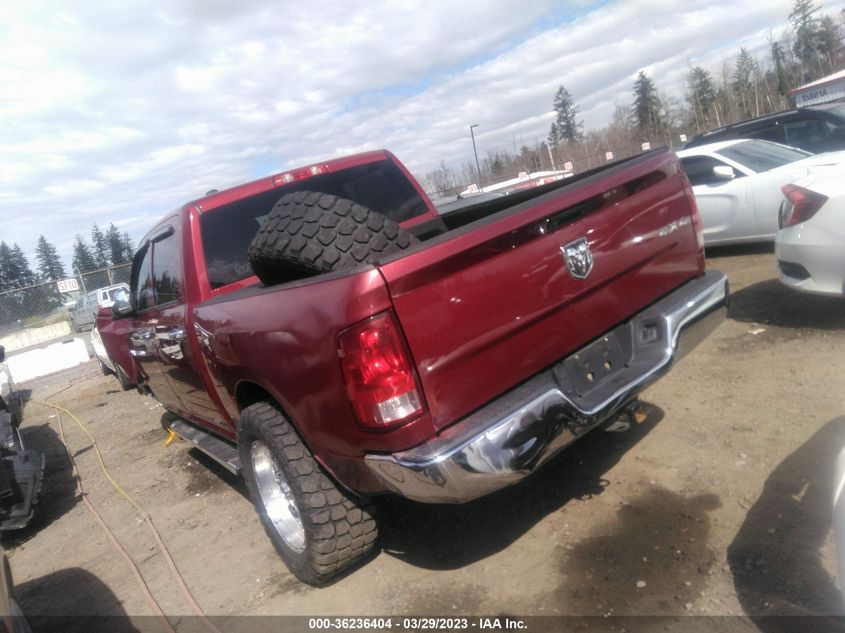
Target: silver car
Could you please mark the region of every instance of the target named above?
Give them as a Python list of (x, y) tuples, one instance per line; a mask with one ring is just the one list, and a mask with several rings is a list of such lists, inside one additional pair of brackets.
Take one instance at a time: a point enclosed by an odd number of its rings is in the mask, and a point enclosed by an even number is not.
[(96, 314), (99, 307), (97, 300), (97, 291), (95, 290), (82, 295), (73, 305), (68, 311), (72, 328), (76, 332), (80, 332), (85, 329), (89, 329), (93, 328), (96, 320)]
[(99, 288), (81, 296), (68, 310), (69, 317), (74, 331), (80, 332), (84, 329), (90, 329), (94, 327), (99, 307), (112, 307), (117, 293), (129, 293), (129, 286), (125, 283), (121, 283), (110, 286)]

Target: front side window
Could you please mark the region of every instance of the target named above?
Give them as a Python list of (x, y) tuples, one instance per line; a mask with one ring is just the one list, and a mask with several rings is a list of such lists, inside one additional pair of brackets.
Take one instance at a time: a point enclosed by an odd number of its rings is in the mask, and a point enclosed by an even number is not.
[(760, 140), (748, 140), (731, 145), (715, 152), (740, 164), (757, 173), (763, 172), (806, 158), (812, 154), (795, 148), (790, 148)]
[(147, 309), (156, 305), (153, 287), (151, 262), (152, 256), (152, 250), (148, 244), (135, 256), (139, 261), (138, 267), (134, 272), (134, 277), (132, 285), (134, 289), (133, 300), (136, 309), (140, 311)]
[(154, 291), (157, 305), (169, 303), (179, 300), (182, 286), (182, 276), (177, 241), (174, 233), (172, 232), (153, 242), (153, 269), (152, 273)]

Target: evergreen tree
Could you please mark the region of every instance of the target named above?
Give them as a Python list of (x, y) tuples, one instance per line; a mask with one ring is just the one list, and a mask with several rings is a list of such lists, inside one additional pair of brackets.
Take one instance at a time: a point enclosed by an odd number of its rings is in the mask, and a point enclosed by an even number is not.
[(86, 272), (96, 269), (98, 266), (94, 256), (89, 246), (81, 235), (77, 233), (73, 247), (73, 259), (72, 263), (74, 271), (79, 272)]
[(791, 87), (791, 82), (788, 69), (786, 54), (781, 43), (775, 40), (770, 32), (769, 39), (770, 51), (774, 68), (774, 78), (777, 83), (777, 91), (781, 96), (785, 96), (787, 92)]
[[(134, 256), (135, 252), (135, 247), (134, 243), (127, 232), (125, 230), (122, 237), (123, 250), (128, 262), (131, 262)], [(443, 165), (443, 166), (445, 170), (445, 165)]]
[(553, 106), (557, 114), (555, 124), (557, 128), (558, 139), (576, 143), (584, 139), (582, 131), (583, 122), (576, 119), (579, 109), (575, 104), (570, 94), (563, 86), (560, 86), (554, 97)]
[(106, 268), (109, 264), (109, 246), (106, 237), (95, 222), (92, 228), (91, 233), (91, 247), (97, 268)]
[(655, 87), (651, 79), (646, 75), (644, 71), (640, 71), (634, 84), (634, 101), (631, 114), (633, 122), (645, 139), (659, 136), (663, 127), (663, 122), (661, 112), (661, 104)]
[(495, 177), (501, 177), (504, 171), (504, 165), (501, 157), (497, 151), (493, 157), (488, 156), (487, 162), (489, 166), (490, 173)]
[(817, 34), (817, 50), (819, 57), (820, 67), (823, 74), (831, 73), (836, 69), (841, 37), (840, 35), (839, 28), (830, 15), (824, 15), (819, 21), (819, 26)]
[(700, 129), (710, 129), (710, 114), (716, 100), (715, 87), (710, 73), (700, 66), (694, 66), (686, 77), (687, 83), (687, 92), (686, 99), (692, 108), (696, 126)]
[(818, 47), (819, 21), (815, 15), (819, 10), (812, 0), (796, 0), (792, 11), (789, 16), (789, 20), (793, 27), (795, 34), (795, 40), (793, 46), (794, 53), (803, 66), (804, 81), (812, 80), (816, 75)]
[(128, 259), (124, 251), (124, 246), (123, 237), (112, 222), (106, 232), (106, 239), (108, 246), (108, 251), (111, 265), (115, 266), (127, 263)]
[(556, 150), (560, 143), (560, 138), (558, 130), (556, 123), (553, 122), (551, 125), (549, 135), (547, 141), (548, 146), (555, 150)]
[(30, 267), (27, 259), (18, 245), (14, 244), (11, 248), (5, 241), (0, 241), (0, 292), (21, 288), (34, 284), (36, 280), (35, 276)]
[(14, 268), (17, 272), (19, 281), (19, 287), (31, 286), (37, 282), (37, 277), (31, 268), (27, 258), (16, 242), (11, 249), (11, 258)]
[(736, 60), (731, 88), (736, 96), (740, 114), (744, 118), (749, 118), (755, 114), (752, 107), (754, 98), (752, 94), (754, 90), (754, 86), (752, 79), (756, 63), (745, 47), (742, 47)]
[(0, 293), (14, 288), (15, 275), (12, 261), (11, 248), (7, 245), (5, 241), (0, 241)]
[(520, 159), (523, 165), (524, 171), (530, 172), (541, 171), (542, 164), (537, 150), (533, 150), (526, 145), (523, 145), (520, 149)]
[(47, 241), (43, 235), (40, 235), (36, 247), (36, 257), (38, 261), (38, 271), (41, 278), (46, 281), (49, 280), (54, 281), (62, 279), (66, 276), (64, 268), (55, 246)]

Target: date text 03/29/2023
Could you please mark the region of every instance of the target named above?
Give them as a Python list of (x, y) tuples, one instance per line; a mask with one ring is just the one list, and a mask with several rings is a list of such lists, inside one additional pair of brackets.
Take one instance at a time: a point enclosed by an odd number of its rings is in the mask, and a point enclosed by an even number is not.
[(337, 630), (341, 631), (362, 630), (384, 630), (415, 631), (428, 630), (433, 631), (456, 630), (524, 630), (528, 628), (522, 619), (505, 617), (479, 617), (475, 618), (453, 617), (431, 617), (404, 617), (400, 618), (380, 617), (373, 617), (309, 618), (308, 623), (309, 630)]

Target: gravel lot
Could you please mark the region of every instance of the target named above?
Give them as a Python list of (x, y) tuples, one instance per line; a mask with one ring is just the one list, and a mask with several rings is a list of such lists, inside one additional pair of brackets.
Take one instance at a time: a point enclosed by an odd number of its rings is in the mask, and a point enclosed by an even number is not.
[[(35, 400), (48, 399), (74, 412), (93, 433), (116, 480), (150, 512), (190, 588), (207, 614), (490, 615), (741, 615), (742, 630), (777, 630), (766, 615), (841, 614), (830, 511), (834, 457), (845, 444), (845, 302), (790, 293), (777, 282), (774, 254), (757, 248), (709, 253), (709, 265), (728, 273), (734, 293), (728, 321), (643, 396), (649, 411), (647, 421), (623, 434), (591, 433), (522, 485), (460, 507), (423, 506), (391, 498), (381, 503), (381, 552), (359, 569), (323, 590), (304, 586), (287, 573), (262, 530), (241, 482), (181, 442), (165, 447), (161, 408), (151, 399), (120, 390), (115, 378), (101, 376), (94, 363), (24, 386)], [(51, 410), (32, 402), (25, 408), (24, 441), (47, 452), (44, 515), (36, 527), (4, 538), (23, 609), (29, 615), (149, 615), (149, 611), (131, 574), (75, 492), (69, 461), (59, 440), (59, 422)], [(169, 615), (190, 613), (152, 539), (132, 508), (105, 480), (89, 441), (69, 418), (62, 416), (63, 428), (91, 500), (140, 567), (153, 594)], [(627, 630), (646, 630), (648, 618), (628, 624)], [(709, 620), (718, 631), (729, 621)]]

